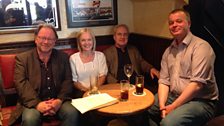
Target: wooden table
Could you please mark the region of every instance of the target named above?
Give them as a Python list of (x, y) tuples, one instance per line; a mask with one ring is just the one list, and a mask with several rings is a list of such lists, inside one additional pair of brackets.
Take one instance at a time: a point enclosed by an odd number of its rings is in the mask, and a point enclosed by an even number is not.
[[(125, 116), (137, 114), (146, 110), (154, 103), (154, 96), (149, 90), (145, 89), (144, 88), (144, 92), (147, 93), (143, 96), (137, 96), (132, 93), (136, 90), (135, 89), (134, 87), (129, 90), (129, 99), (126, 101), (119, 101), (118, 103), (102, 108), (95, 110), (100, 114), (102, 114), (106, 116)], [(120, 99), (120, 84), (116, 84), (118, 83), (114, 84), (110, 84), (102, 85), (99, 89), (100, 93), (107, 93), (113, 97)]]

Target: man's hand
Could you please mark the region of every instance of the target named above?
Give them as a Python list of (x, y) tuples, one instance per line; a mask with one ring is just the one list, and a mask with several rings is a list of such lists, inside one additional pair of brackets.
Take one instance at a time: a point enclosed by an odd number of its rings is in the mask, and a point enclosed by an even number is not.
[(57, 111), (58, 111), (61, 106), (62, 102), (60, 99), (51, 99), (49, 100), (40, 102), (37, 106), (36, 109), (41, 112), (44, 116), (49, 116), (47, 115), (51, 116), (55, 115)]
[(175, 109), (176, 109), (176, 106), (173, 104), (168, 105), (163, 107), (160, 107), (161, 115), (162, 118), (166, 118), (164, 117), (169, 114), (169, 113)]
[(43, 114), (45, 116), (50, 115), (48, 116), (52, 116), (56, 114), (54, 106), (52, 104), (54, 100), (55, 99), (51, 99), (44, 102), (47, 104), (50, 109)]
[(168, 114), (175, 109), (176, 109), (176, 105), (175, 107), (174, 104), (172, 104), (165, 106), (166, 114), (167, 115)]
[(60, 99), (54, 99), (52, 102), (52, 106), (54, 109), (55, 113), (58, 111), (61, 106), (62, 102)]
[(36, 108), (40, 113), (44, 114), (51, 110), (53, 108), (47, 104), (46, 101), (43, 101), (39, 103), (36, 107)]
[(166, 114), (166, 111), (165, 107), (160, 107), (161, 114), (161, 118), (165, 118)]
[(159, 71), (154, 68), (150, 69), (150, 75), (153, 80), (155, 76), (158, 78), (159, 78)]

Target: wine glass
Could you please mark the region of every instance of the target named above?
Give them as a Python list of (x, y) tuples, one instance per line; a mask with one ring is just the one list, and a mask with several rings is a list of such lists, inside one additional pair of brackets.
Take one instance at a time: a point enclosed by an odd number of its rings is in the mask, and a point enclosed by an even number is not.
[(129, 84), (130, 82), (130, 78), (133, 73), (133, 69), (132, 64), (126, 64), (124, 67), (124, 72), (125, 74), (128, 78)]

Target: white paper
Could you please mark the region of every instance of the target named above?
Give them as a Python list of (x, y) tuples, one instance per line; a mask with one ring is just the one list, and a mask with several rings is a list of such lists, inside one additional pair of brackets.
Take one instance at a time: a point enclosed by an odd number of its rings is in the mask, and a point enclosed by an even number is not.
[(73, 99), (71, 103), (74, 107), (78, 109), (82, 114), (90, 110), (91, 110), (103, 107), (117, 103), (119, 101), (116, 98), (112, 97), (108, 94), (107, 93), (103, 93), (101, 94), (97, 94), (88, 96), (83, 98)]

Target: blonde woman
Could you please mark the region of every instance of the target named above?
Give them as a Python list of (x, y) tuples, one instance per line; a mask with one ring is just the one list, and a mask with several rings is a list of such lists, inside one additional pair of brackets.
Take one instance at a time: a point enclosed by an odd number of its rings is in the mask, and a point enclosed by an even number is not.
[(72, 71), (72, 74), (74, 85), (75, 88), (83, 92), (88, 91), (90, 87), (90, 75), (95, 75), (99, 77), (98, 82), (98, 86), (102, 85), (105, 81), (105, 80), (108, 70), (106, 63), (105, 57), (103, 53), (98, 51), (95, 51), (96, 45), (96, 43), (95, 36), (90, 29), (86, 28), (82, 29), (77, 33), (77, 44), (79, 52), (78, 52), (74, 54), (70, 57), (70, 63)]

